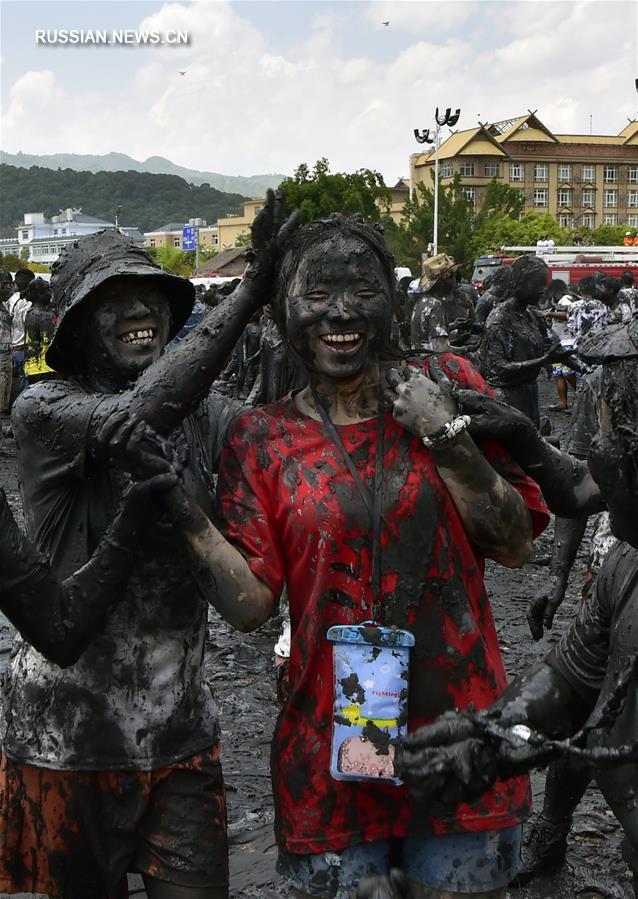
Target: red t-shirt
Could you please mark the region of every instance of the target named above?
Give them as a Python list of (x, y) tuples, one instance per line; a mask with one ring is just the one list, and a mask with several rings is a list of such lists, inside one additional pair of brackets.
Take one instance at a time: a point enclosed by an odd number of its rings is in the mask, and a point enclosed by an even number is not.
[[(220, 463), (218, 495), (229, 538), (241, 549), (256, 576), (278, 596), (287, 583), (292, 627), (289, 699), (281, 713), (273, 740), (272, 767), (278, 845), (292, 853), (317, 853), (381, 839), (417, 834), (503, 829), (518, 823), (529, 809), (530, 797), (527, 777), (498, 783), (475, 803), (420, 808), (403, 786), (336, 781), (329, 774), (333, 697), (332, 647), (325, 637), (329, 626), (362, 622), (370, 617), (371, 531), (367, 509), (337, 447), (319, 422), (301, 414), (290, 397), (246, 412), (232, 426)], [(483, 580), (483, 559), (469, 541), (454, 504), (436, 468), (431, 453), (418, 438), (397, 424), (388, 410), (385, 420), (381, 573), (384, 624), (409, 629), (417, 639), (410, 658), (409, 731), (452, 708), (487, 707), (503, 692), (506, 680), (490, 606)], [(547, 525), (548, 515), (539, 488), (492, 442), (482, 448), (494, 468), (519, 490), (532, 514), (535, 536)], [(377, 419), (339, 427), (339, 433), (364, 483), (374, 485)], [(486, 383), (467, 361), (447, 354), (438, 358), (445, 371), (462, 385), (486, 392)]]

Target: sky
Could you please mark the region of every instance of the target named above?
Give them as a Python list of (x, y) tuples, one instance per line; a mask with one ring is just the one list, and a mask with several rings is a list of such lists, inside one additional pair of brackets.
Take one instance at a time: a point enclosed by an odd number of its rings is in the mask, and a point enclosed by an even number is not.
[[(158, 154), (187, 167), (233, 175), (293, 172), (297, 165), (326, 157), (333, 171), (378, 170), (390, 184), (409, 173), (409, 155), (420, 150), (412, 132), (432, 126), (435, 108), (461, 108), (457, 130), (534, 111), (556, 133), (590, 133), (590, 118), (594, 134), (617, 134), (638, 112), (638, 0), (374, 0), (311, 2), (300, 0), (204, 0), (164, 2), (141, 0), (2, 0), (0, 7), (0, 146), (9, 153), (125, 153), (139, 160)], [(37, 44), (36, 29), (50, 33), (71, 29), (157, 31), (165, 43), (153, 45)], [(167, 45), (171, 31), (188, 31), (189, 44)]]

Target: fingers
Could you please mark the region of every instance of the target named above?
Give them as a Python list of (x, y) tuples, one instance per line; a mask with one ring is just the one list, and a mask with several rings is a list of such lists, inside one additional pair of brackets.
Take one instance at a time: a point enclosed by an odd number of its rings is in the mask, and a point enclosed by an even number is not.
[(96, 435), (96, 444), (103, 450), (108, 450), (112, 436), (119, 427), (128, 420), (129, 416), (127, 410), (120, 410), (109, 415), (104, 421), (99, 428)]
[(409, 376), (402, 371), (396, 368), (392, 368), (387, 371), (385, 377), (386, 383), (395, 391), (401, 384), (405, 384)]
[(454, 383), (447, 375), (441, 366), (439, 361), (436, 356), (431, 356), (428, 361), (428, 370), (430, 379), (434, 381), (446, 393), (451, 394), (454, 390)]
[(292, 235), (297, 229), (301, 223), (301, 213), (299, 209), (294, 209), (283, 224), (282, 224), (277, 233), (276, 240), (278, 246), (283, 247), (288, 242)]
[(543, 628), (543, 620), (545, 608), (547, 601), (546, 596), (542, 595), (532, 600), (526, 611), (526, 616), (531, 635), (536, 643), (542, 638), (544, 633)]
[(160, 473), (147, 478), (141, 481), (135, 482), (130, 486), (125, 498), (137, 498), (154, 493), (170, 490), (178, 484), (179, 480), (176, 471), (171, 470)]

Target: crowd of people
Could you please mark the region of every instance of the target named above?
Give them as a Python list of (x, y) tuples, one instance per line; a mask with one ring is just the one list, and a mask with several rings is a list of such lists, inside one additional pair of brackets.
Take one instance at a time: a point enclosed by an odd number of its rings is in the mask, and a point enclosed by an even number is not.
[[(380, 228), (338, 213), (301, 226), (297, 212), (283, 220), (283, 196), (271, 192), (255, 221), (244, 277), (214, 294), (160, 268), (144, 250), (114, 229), (80, 238), (61, 252), (49, 286), (26, 270), (0, 274), (0, 399), (11, 409), (27, 534), (19, 530), (0, 490), (0, 608), (19, 631), (8, 674), (3, 711), (0, 780), (0, 891), (41, 893), (65, 899), (114, 899), (126, 895), (126, 872), (141, 873), (149, 899), (225, 899), (229, 894), (227, 829), (219, 711), (202, 671), (209, 603), (241, 634), (263, 625), (285, 596), (288, 612), (282, 704), (271, 747), (278, 873), (295, 898), (503, 899), (510, 882), (561, 863), (571, 814), (593, 772), (626, 833), (627, 861), (637, 874), (636, 762), (636, 551), (638, 321), (634, 285), (597, 275), (572, 287), (551, 280), (540, 256), (523, 256), (497, 273), (482, 297), (460, 277), (460, 266), (443, 253), (426, 261), (420, 278), (398, 281)], [(574, 625), (542, 664), (508, 684), (483, 575), (485, 559), (516, 569), (530, 559), (534, 539), (548, 526), (550, 510), (558, 516), (549, 584), (531, 600), (527, 617), (536, 640), (553, 621), (589, 514), (600, 515), (585, 596)], [(560, 409), (573, 409), (569, 454), (543, 438), (536, 379), (543, 370), (555, 378)], [(521, 873), (522, 825), (530, 810), (529, 768), (551, 762), (545, 805)]]

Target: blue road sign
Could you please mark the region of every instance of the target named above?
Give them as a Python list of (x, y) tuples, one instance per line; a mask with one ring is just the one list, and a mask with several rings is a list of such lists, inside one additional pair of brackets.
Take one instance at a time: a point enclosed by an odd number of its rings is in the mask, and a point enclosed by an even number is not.
[(196, 249), (197, 243), (196, 226), (184, 226), (182, 233), (182, 249), (187, 251)]

